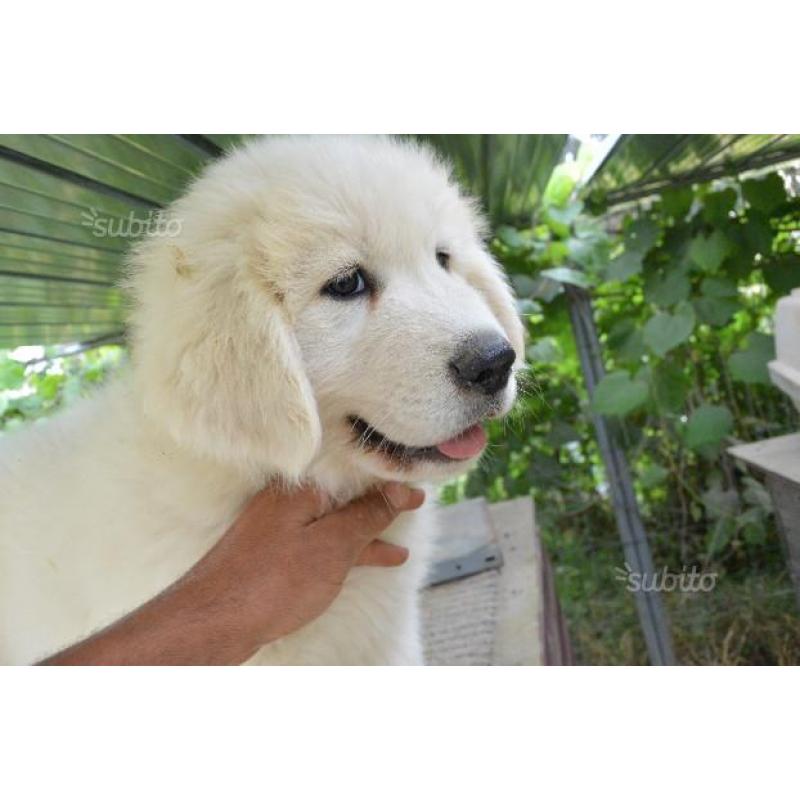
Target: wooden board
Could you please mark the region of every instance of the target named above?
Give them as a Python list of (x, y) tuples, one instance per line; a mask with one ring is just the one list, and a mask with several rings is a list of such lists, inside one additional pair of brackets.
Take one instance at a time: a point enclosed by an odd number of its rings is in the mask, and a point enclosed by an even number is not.
[(502, 555), (501, 565), (461, 579), (425, 588), (422, 599), (426, 662), (431, 665), (535, 665), (572, 663), (572, 655), (549, 568), (536, 531), (533, 503), (529, 497), (488, 506), (482, 498), (439, 509), (441, 533), (438, 557), (443, 560), (465, 555), (481, 547), (498, 547)]
[(728, 451), (732, 456), (768, 473), (779, 476), (793, 482), (800, 484), (800, 434), (791, 434), (761, 441), (732, 447)]
[[(450, 665), (488, 665), (492, 663), (499, 594), (500, 576), (497, 569), (489, 569), (479, 574), (427, 588), (423, 593), (422, 602), (426, 663), (433, 666)], [(436, 554), (437, 560), (444, 562), (459, 557), (496, 542), (485, 501), (481, 498), (438, 509), (440, 534)]]
[(515, 500), (489, 506), (489, 512), (503, 553), (504, 565), (501, 571), (500, 597), (495, 636), (493, 663), (500, 665), (521, 665), (544, 664), (543, 589), (542, 553), (535, 527), (533, 504), (531, 498), (520, 498)]
[(774, 503), (785, 559), (794, 585), (797, 602), (800, 608), (800, 434), (792, 434), (730, 448), (728, 452), (755, 469), (766, 474), (766, 484)]

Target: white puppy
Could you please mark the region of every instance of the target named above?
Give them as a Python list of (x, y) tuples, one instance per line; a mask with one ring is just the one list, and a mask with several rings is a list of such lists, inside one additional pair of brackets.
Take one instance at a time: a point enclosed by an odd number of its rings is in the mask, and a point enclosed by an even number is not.
[[(515, 397), (514, 364), (522, 358), (522, 329), (507, 285), (481, 242), (482, 225), (473, 204), (459, 193), (446, 168), (428, 151), (412, 144), (371, 137), (293, 137), (258, 140), (213, 165), (168, 212), (180, 225), (179, 236), (147, 239), (132, 255), (130, 285), (136, 302), (131, 325), (132, 367), (94, 396), (49, 422), (0, 439), (0, 662), (29, 663), (80, 639), (143, 603), (183, 574), (223, 533), (247, 499), (269, 480), (313, 481), (344, 503), (383, 478), (423, 483), (452, 477), (474, 463), (486, 443), (479, 421), (509, 411)], [(421, 664), (417, 598), (434, 534), (429, 510), (401, 516), (382, 538), (409, 546), (412, 558), (400, 569), (355, 568), (332, 607), (308, 627), (258, 651), (251, 664)]]

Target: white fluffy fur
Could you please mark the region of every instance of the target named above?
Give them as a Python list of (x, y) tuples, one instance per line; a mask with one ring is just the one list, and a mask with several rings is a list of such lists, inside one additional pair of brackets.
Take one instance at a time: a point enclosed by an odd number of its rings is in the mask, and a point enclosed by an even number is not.
[[(182, 225), (179, 237), (148, 239), (132, 256), (130, 285), (135, 301), (131, 330), (132, 366), (93, 397), (52, 420), (0, 439), (0, 662), (30, 663), (82, 638), (155, 595), (195, 563), (225, 530), (249, 497), (269, 480), (314, 481), (343, 503), (383, 478), (427, 483), (448, 477), (468, 465), (421, 465), (404, 472), (354, 446), (345, 417), (358, 413), (391, 438), (410, 445), (428, 445), (452, 437), (482, 415), (507, 412), (515, 396), (513, 378), (498, 407), (483, 407), (454, 388), (446, 364), (458, 342), (474, 331), (503, 331), (520, 355), (523, 334), (506, 283), (481, 244), (481, 223), (471, 203), (462, 197), (444, 167), (424, 149), (378, 137), (292, 137), (258, 140), (212, 166), (168, 212)], [(333, 607), (306, 628), (260, 650), (253, 664), (421, 664), (416, 600), (435, 532), (426, 509), (400, 518), (383, 537), (410, 547), (410, 561), (399, 569), (355, 568)], [(359, 263), (380, 283), (375, 299), (342, 302), (322, 295), (321, 288), (339, 269)], [(452, 256), (449, 273), (436, 264), (436, 248), (446, 248)]]

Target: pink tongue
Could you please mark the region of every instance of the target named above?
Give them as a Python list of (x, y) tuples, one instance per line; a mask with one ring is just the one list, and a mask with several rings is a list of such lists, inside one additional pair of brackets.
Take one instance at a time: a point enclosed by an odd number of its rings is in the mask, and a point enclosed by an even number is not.
[(465, 460), (473, 457), (479, 454), (484, 448), (487, 442), (487, 437), (485, 432), (481, 426), (477, 424), (463, 432), (458, 436), (438, 444), (436, 446), (439, 452), (452, 459)]

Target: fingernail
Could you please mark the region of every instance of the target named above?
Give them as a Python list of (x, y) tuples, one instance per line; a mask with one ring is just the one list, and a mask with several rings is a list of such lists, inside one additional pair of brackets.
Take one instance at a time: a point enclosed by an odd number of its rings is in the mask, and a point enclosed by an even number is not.
[(397, 482), (390, 482), (384, 485), (383, 490), (384, 494), (395, 508), (401, 508), (407, 503), (411, 495), (411, 490), (407, 485)]
[(411, 501), (414, 506), (417, 507), (421, 506), (424, 502), (426, 496), (424, 490), (417, 488), (413, 488), (411, 491)]

